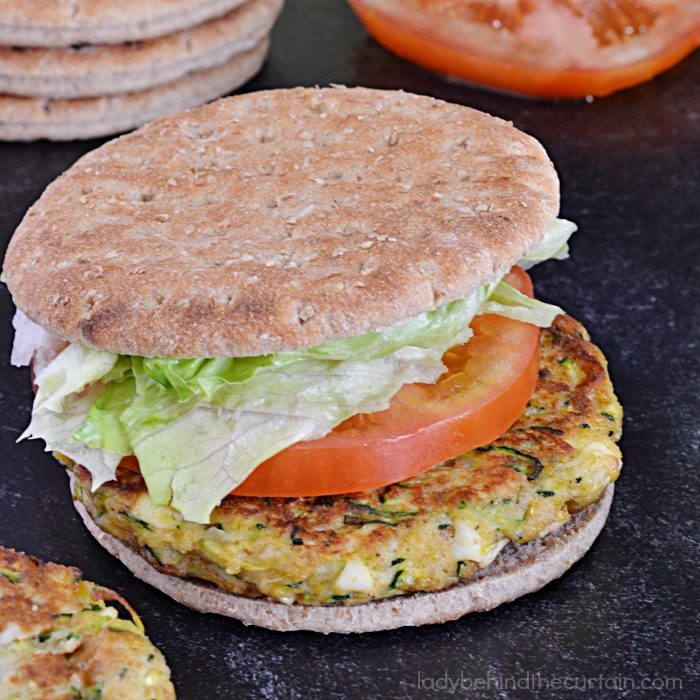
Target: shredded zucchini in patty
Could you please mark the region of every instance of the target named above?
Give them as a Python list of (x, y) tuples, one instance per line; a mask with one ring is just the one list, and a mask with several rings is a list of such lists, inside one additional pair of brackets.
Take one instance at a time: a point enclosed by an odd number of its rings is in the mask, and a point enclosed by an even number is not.
[[(43, 564), (30, 556), (0, 547), (0, 699), (10, 700), (173, 700), (175, 695), (168, 668), (162, 655), (145, 636), (141, 621), (125, 600), (112, 591), (82, 579), (78, 569), (51, 563)], [(130, 614), (132, 619), (120, 618), (117, 608), (107, 605), (104, 601), (118, 601)]]

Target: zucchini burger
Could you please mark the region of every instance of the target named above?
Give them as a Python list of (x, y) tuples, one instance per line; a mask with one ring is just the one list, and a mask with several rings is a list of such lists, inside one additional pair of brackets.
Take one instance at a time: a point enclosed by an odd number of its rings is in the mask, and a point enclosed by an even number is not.
[(539, 143), (497, 118), (426, 97), (365, 89), (319, 88), (257, 92), (160, 119), (85, 156), (50, 186), (25, 217), (8, 248), (3, 274), (18, 309), (13, 363), (33, 363), (37, 398), (25, 437), (41, 438), (72, 473), (74, 501), (92, 534), (136, 574), (187, 605), (276, 629), (358, 632), (448, 620), (513, 599), (559, 576), (590, 547), (604, 522), (620, 466), (619, 438), (621, 415), (602, 356), (581, 325), (555, 307), (535, 300), (526, 266), (565, 254), (573, 225), (556, 218), (559, 203), (557, 174)]

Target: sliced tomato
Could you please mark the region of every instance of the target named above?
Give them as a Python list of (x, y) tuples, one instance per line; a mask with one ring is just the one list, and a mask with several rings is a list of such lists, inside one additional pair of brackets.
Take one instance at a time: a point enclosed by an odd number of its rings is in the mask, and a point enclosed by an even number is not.
[(700, 45), (700, 3), (683, 0), (487, 0), (348, 0), (365, 26), (382, 45), (402, 57), (430, 70), (476, 83), (518, 93), (546, 97), (569, 97), (602, 96), (647, 81), (677, 63)]
[[(539, 329), (532, 325), (493, 315), (477, 316), (472, 323), (474, 336), (468, 343), (449, 349), (444, 358), (448, 370), (435, 385), (419, 384), (406, 385), (395, 395), (387, 410), (352, 417), (321, 439), (297, 443), (260, 465), (233, 493), (250, 496), (318, 496), (366, 490), (397, 482), (415, 475), (442, 461), (489, 442), (501, 435), (519, 416), (533, 392), (539, 365)], [(514, 268), (505, 279), (524, 293), (532, 295), (531, 279), (519, 268)]]

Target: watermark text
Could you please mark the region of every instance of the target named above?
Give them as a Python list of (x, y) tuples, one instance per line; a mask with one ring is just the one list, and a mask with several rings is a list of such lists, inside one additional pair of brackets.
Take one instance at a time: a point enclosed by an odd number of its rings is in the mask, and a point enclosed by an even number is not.
[(418, 690), (446, 692), (455, 695), (471, 691), (484, 690), (502, 691), (515, 690), (545, 691), (552, 690), (569, 690), (586, 692), (607, 690), (630, 691), (639, 690), (676, 691), (684, 689), (682, 679), (675, 677), (630, 676), (616, 675), (610, 676), (602, 675), (594, 676), (535, 673), (528, 672), (518, 675), (506, 675), (489, 671), (484, 675), (471, 675), (462, 671), (453, 674), (446, 670), (442, 673), (428, 674), (419, 671), (417, 677)]

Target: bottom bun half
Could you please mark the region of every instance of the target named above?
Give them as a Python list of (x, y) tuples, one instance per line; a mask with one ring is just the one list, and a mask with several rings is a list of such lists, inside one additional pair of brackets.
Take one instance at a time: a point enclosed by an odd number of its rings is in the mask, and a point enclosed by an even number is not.
[(352, 606), (339, 605), (319, 606), (288, 605), (263, 598), (248, 598), (227, 592), (203, 581), (184, 579), (159, 572), (144, 559), (117, 539), (99, 528), (79, 501), (74, 500), (74, 504), (89, 531), (106, 550), (121, 560), (134, 575), (159, 589), (177, 601), (198, 611), (225, 615), (239, 620), (248, 625), (255, 625), (278, 631), (312, 631), (326, 633), (359, 633), (438, 623), (456, 619), (468, 613), (486, 611), (539, 589), (562, 575), (589, 550), (606, 521), (615, 489), (611, 483), (596, 502), (574, 515), (568, 522), (544, 537), (522, 545), (510, 543), (490, 565), (466, 581), (444, 590), (403, 595)]

